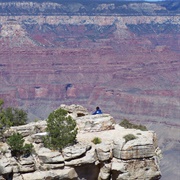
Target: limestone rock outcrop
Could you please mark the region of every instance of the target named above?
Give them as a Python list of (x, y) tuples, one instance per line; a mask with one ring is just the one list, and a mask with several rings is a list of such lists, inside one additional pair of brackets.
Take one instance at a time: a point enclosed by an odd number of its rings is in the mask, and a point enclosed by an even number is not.
[[(109, 115), (105, 114), (99, 115), (90, 115), (89, 114), (79, 117), (76, 116), (76, 121), (84, 122), (84, 124), (88, 123), (88, 128), (85, 126), (78, 126), (82, 129), (77, 133), (77, 143), (72, 146), (67, 147), (62, 150), (62, 152), (54, 151), (44, 147), (41, 137), (48, 135), (45, 131), (46, 124), (45, 121), (41, 121), (28, 124), (24, 126), (14, 127), (9, 130), (9, 132), (18, 132), (23, 134), (25, 141), (33, 143), (34, 147), (34, 153), (28, 157), (21, 156), (18, 160), (12, 156), (7, 144), (5, 143), (0, 144), (0, 180), (8, 180), (8, 178), (13, 178), (13, 180), (22, 180), (63, 179), (71, 179), (76, 180), (80, 179), (91, 180), (122, 180), (145, 179), (149, 180), (151, 179), (158, 180), (162, 176), (159, 167), (159, 162), (161, 154), (161, 151), (158, 146), (156, 135), (153, 131), (143, 131), (135, 129), (126, 129), (117, 124), (115, 124), (113, 118)], [(126, 141), (124, 137), (129, 134), (133, 134), (136, 138), (132, 140)], [(91, 141), (95, 138), (99, 138), (102, 142), (99, 144), (95, 144)], [(67, 109), (71, 109), (72, 106), (66, 106)], [(98, 124), (102, 127), (102, 123), (104, 128), (98, 128)], [(110, 126), (107, 122), (107, 118), (109, 120)], [(93, 118), (94, 123), (91, 122)], [(83, 132), (83, 127), (85, 128)]]

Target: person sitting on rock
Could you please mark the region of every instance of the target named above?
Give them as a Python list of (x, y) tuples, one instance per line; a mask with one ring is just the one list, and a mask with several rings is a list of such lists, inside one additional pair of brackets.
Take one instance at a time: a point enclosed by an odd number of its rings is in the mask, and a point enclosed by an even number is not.
[(100, 108), (98, 107), (96, 107), (96, 111), (92, 114), (94, 115), (98, 114), (102, 114), (102, 112)]

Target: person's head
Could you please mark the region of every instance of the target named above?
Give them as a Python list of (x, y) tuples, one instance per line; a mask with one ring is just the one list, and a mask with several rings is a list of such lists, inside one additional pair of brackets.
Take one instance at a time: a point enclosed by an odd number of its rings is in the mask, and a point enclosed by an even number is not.
[(96, 106), (96, 110), (99, 110), (101, 108), (97, 107)]

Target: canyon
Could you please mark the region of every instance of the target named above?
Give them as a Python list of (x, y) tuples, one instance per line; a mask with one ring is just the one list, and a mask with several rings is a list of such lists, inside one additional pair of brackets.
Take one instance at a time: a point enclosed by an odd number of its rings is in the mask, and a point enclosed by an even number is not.
[(161, 164), (162, 178), (164, 180), (172, 178), (175, 180), (180, 176), (178, 169), (179, 159), (180, 99), (180, 2), (139, 3), (131, 2), (82, 2), (78, 1), (74, 3), (56, 2), (44, 2), (40, 3), (32, 1), (32, 2), (0, 2), (0, 98), (5, 100), (5, 106), (14, 106), (25, 109), (28, 113), (30, 121), (47, 118), (48, 114), (62, 103), (69, 104), (73, 103), (82, 105), (90, 111), (94, 111), (96, 106), (100, 106), (104, 113), (110, 113), (119, 122), (124, 118), (141, 123), (158, 133), (159, 145), (163, 152), (164, 157)]

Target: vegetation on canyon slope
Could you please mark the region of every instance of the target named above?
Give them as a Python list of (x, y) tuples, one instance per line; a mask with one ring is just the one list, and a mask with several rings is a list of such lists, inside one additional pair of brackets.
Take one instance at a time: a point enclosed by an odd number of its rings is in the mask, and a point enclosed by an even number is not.
[(97, 137), (93, 138), (92, 142), (95, 144), (100, 144), (102, 142), (101, 138)]
[(27, 112), (24, 111), (24, 110), (12, 107), (3, 108), (4, 101), (1, 98), (0, 101), (0, 139), (4, 140), (4, 134), (3, 134), (6, 130), (12, 126), (17, 126), (26, 124), (27, 120), (28, 120), (27, 116)]
[(136, 139), (137, 137), (132, 134), (128, 134), (123, 137), (125, 139), (125, 143), (126, 142)]
[[(70, 116), (68, 116), (68, 112), (65, 110), (60, 108), (60, 109), (55, 110), (51, 113), (49, 115), (47, 119), (47, 126), (46, 131), (48, 134), (48, 136), (45, 136), (43, 140), (45, 147), (46, 147), (53, 150), (60, 150), (60, 151), (65, 147), (66, 147), (75, 143), (77, 134), (77, 125), (75, 120)], [(4, 101), (0, 99), (0, 135), (2, 141), (6, 139), (3, 136), (3, 134), (6, 130), (12, 126), (15, 126), (22, 125), (26, 124), (27, 118), (27, 113), (21, 109), (14, 108), (10, 107), (6, 108), (3, 108)], [(8, 145), (9, 144), (11, 151), (14, 156), (18, 156), (24, 154), (29, 154), (32, 152), (33, 148), (32, 144), (27, 144), (23, 145), (24, 141), (22, 135), (18, 133), (14, 133), (14, 134), (10, 136), (7, 140)], [(137, 125), (129, 122), (129, 121), (125, 119), (119, 124), (125, 128), (135, 129), (139, 129), (143, 131), (147, 131), (146, 127), (142, 125)], [(134, 135), (130, 134), (124, 137), (126, 141), (126, 142), (132, 140), (136, 138)], [(97, 137), (91, 141), (95, 144), (101, 143), (101, 139)]]
[(56, 150), (61, 150), (65, 147), (71, 145), (75, 143), (77, 132), (76, 121), (70, 116), (68, 116), (68, 112), (65, 110), (60, 108), (52, 112), (48, 117), (47, 122), (47, 126), (46, 130), (48, 134), (49, 135), (44, 138), (44, 142), (45, 146), (51, 149)]
[[(69, 116), (67, 116), (68, 112), (62, 109), (59, 109), (55, 110), (51, 113), (50, 114), (47, 119), (47, 126), (46, 130), (48, 134), (48, 136), (44, 138), (44, 145), (51, 149), (62, 150), (62, 148), (67, 147), (65, 146), (71, 145), (75, 142), (77, 133), (76, 121), (74, 120)], [(4, 136), (4, 132), (12, 126), (17, 126), (26, 124), (27, 120), (27, 114), (24, 110), (10, 107), (6, 108), (3, 107), (4, 103), (4, 101), (0, 99), (0, 140), (2, 141), (6, 141), (6, 139)], [(14, 134), (10, 136), (7, 140), (7, 144), (8, 143), (13, 154), (16, 156), (24, 154), (31, 153), (33, 147), (32, 144), (27, 144), (23, 145), (24, 141), (22, 135), (18, 133), (14, 133)]]
[(7, 139), (7, 143), (10, 147), (12, 156), (19, 157), (21, 155), (28, 156), (32, 153), (33, 149), (33, 147), (32, 143), (28, 144), (24, 144), (24, 141), (26, 140), (24, 140), (22, 135), (19, 133), (13, 133), (13, 135), (12, 135)]
[(141, 125), (134, 124), (130, 122), (126, 119), (125, 119), (122, 121), (121, 122), (119, 125), (127, 129), (129, 128), (130, 129), (139, 129), (143, 131), (147, 131), (147, 130), (146, 126), (139, 124)]

